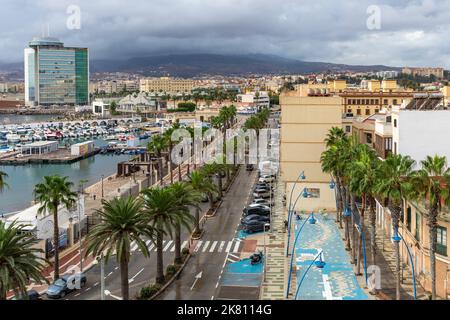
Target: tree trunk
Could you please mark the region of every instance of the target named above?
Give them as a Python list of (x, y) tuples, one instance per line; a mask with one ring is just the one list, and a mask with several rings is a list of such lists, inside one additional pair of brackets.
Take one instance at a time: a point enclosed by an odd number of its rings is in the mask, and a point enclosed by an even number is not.
[(59, 277), (59, 266), (60, 268), (59, 259), (59, 232), (58, 211), (58, 205), (60, 204), (54, 204), (54, 206), (55, 210), (53, 215), (54, 229), (54, 233), (53, 237), (54, 243), (54, 280), (57, 280)]
[(175, 235), (175, 253), (174, 264), (180, 264), (182, 263), (181, 252), (181, 227), (179, 224), (176, 226)]
[(362, 241), (365, 240), (364, 235), (365, 237), (364, 230), (364, 221), (366, 205), (366, 195), (364, 192), (362, 195), (362, 204), (360, 220), (360, 228), (361, 228), (360, 232), (361, 232), (358, 243), (358, 249), (357, 270), (357, 275), (361, 275), (361, 267), (362, 253), (363, 249), (362, 247), (366, 241)]
[(195, 234), (199, 234), (200, 232), (200, 224), (199, 226), (200, 220), (200, 208), (196, 208), (195, 213), (195, 227), (194, 232)]
[(375, 198), (371, 197), (370, 200), (370, 215), (371, 235), (371, 249), (372, 261), (372, 265), (376, 265), (376, 205)]
[(222, 181), (221, 173), (219, 173), (218, 176), (218, 183), (219, 195), (219, 199), (220, 201), (223, 197), (223, 193), (222, 186), (223, 188)]
[(182, 164), (179, 164), (178, 167), (178, 178), (181, 183), (182, 180), (181, 165)]
[(122, 299), (125, 300), (129, 300), (129, 288), (128, 269), (128, 259), (122, 259), (120, 262), (120, 272), (121, 278), (120, 283), (121, 281), (121, 287)]
[(214, 202), (214, 198), (212, 192), (208, 192), (208, 196), (209, 200), (210, 210), (213, 210)]
[(168, 168), (170, 172), (170, 177), (171, 183), (172, 185), (174, 181), (173, 180), (172, 160), (171, 154), (172, 148), (172, 147), (170, 144), (168, 155)]
[(165, 280), (164, 272), (163, 259), (163, 236), (162, 231), (158, 231), (157, 234), (157, 268), (156, 283), (159, 284), (164, 284)]
[[(395, 258), (396, 264), (395, 268), (396, 284), (396, 300), (400, 300), (401, 299), (401, 295), (400, 291), (401, 287), (400, 282), (401, 284), (400, 263), (400, 250), (399, 241), (394, 241)], [(392, 223), (394, 230), (395, 235), (398, 233), (399, 221), (401, 207), (400, 209), (398, 206), (391, 206), (390, 210), (391, 212)]]
[(354, 213), (356, 208), (355, 205), (355, 201), (353, 193), (350, 193), (350, 198), (351, 204), (350, 202), (351, 210), (351, 230), (352, 236), (352, 259), (351, 263), (354, 264), (355, 264), (356, 260), (356, 231), (354, 217)]
[(159, 173), (160, 186), (163, 186), (163, 167), (162, 169), (163, 165), (162, 156), (159, 156), (158, 175)]
[(431, 286), (432, 300), (436, 300), (436, 254), (437, 232), (437, 227), (438, 205), (438, 199), (436, 202), (432, 204), (430, 208), (428, 220), (429, 234), (429, 240), (430, 246), (429, 250), (430, 254), (430, 266), (431, 282)]

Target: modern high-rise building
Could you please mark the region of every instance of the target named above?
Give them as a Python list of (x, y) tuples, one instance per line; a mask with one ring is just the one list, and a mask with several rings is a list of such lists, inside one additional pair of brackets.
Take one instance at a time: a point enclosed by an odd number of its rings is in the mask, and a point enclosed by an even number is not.
[(25, 90), (25, 100), (28, 105), (41, 106), (47, 106), (56, 105), (60, 106), (69, 105), (85, 105), (89, 104), (89, 56), (87, 48), (64, 47), (64, 44), (55, 38), (46, 37), (44, 38), (35, 38), (29, 43), (29, 47), (24, 50)]

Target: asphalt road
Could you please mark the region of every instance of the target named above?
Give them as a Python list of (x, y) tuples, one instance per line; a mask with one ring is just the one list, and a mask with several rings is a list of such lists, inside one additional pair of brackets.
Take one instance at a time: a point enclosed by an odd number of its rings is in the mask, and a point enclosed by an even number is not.
[[(225, 265), (226, 260), (228, 253), (226, 249), (221, 252), (207, 253), (200, 252), (194, 253), (181, 275), (158, 299), (162, 300), (213, 300), (219, 286), (220, 276)], [(242, 210), (250, 199), (250, 194), (257, 175), (256, 170), (252, 172), (248, 172), (242, 167), (229, 192), (225, 197), (223, 202), (215, 217), (209, 220), (205, 226), (205, 234), (201, 240), (204, 242), (210, 241), (211, 244), (216, 241), (228, 243), (233, 240), (236, 243), (235, 237), (242, 215)], [(196, 281), (196, 277), (201, 271), (202, 277)], [(236, 252), (229, 249), (229, 252)]]

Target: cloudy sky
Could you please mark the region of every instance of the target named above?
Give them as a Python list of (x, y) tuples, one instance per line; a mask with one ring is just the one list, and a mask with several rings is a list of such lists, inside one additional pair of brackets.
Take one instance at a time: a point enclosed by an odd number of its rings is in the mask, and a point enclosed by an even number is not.
[[(354, 64), (383, 64), (395, 66), (443, 66), (450, 69), (450, 43), (448, 34), (450, 29), (450, 1), (444, 0), (126, 0), (2, 0), (0, 14), (0, 62), (21, 62), (23, 54), (23, 49), (31, 38), (42, 34), (43, 26), (50, 25), (50, 35), (60, 38), (68, 45), (89, 47), (92, 59), (115, 58), (124, 59), (139, 56), (173, 53), (266, 53), (304, 60)], [(75, 4), (81, 11), (80, 29), (67, 28), (67, 21), (76, 26), (77, 18), (67, 12)]]

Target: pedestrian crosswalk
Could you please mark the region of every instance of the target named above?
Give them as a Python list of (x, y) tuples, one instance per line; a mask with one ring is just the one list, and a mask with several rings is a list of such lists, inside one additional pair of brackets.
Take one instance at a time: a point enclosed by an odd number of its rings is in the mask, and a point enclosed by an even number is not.
[[(215, 240), (210, 240), (204, 241), (200, 240), (193, 243), (193, 252), (201, 254), (218, 253), (239, 253), (240, 251), (242, 241), (239, 239), (234, 239), (227, 241)], [(172, 240), (163, 240), (163, 252), (175, 252), (175, 242)], [(156, 252), (157, 249), (154, 243), (150, 240), (145, 242), (145, 243), (150, 252)], [(133, 243), (131, 247), (131, 252), (140, 251), (137, 244)], [(188, 246), (188, 241), (183, 241), (180, 248), (184, 248)]]

